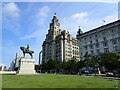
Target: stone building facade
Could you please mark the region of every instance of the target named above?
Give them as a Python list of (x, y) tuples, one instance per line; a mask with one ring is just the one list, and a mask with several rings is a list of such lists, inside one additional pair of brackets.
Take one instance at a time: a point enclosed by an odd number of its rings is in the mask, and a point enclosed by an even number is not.
[(76, 38), (77, 36), (80, 52), (80, 59), (82, 60), (84, 59), (84, 55), (87, 54), (97, 55), (98, 53), (109, 52), (114, 52), (120, 55), (120, 20), (117, 20), (117, 21), (110, 23), (106, 25), (104, 25), (100, 27), (94, 29), (87, 32), (83, 33), (81, 29), (79, 28), (78, 32)]
[(16, 54), (15, 63), (15, 68), (19, 67), (19, 61), (22, 57), (22, 53), (21, 52), (17, 52)]
[(22, 53), (21, 52), (17, 52), (16, 55), (15, 59), (11, 62), (10, 67), (11, 70), (14, 71), (14, 69), (19, 67), (19, 61), (22, 57)]
[(48, 35), (47, 33), (46, 38), (44, 42), (43, 41), (42, 50), (42, 63), (43, 63), (51, 59), (60, 61), (64, 62), (62, 61), (67, 61), (72, 59), (73, 58), (74, 58), (79, 61), (80, 59), (79, 54), (79, 50), (78, 43), (77, 39), (71, 36), (68, 31), (60, 29), (60, 24), (56, 16), (57, 15), (54, 15), (51, 23), (50, 24), (49, 30), (48, 31)]
[(42, 51), (40, 51), (39, 54), (39, 62), (38, 63), (39, 65), (42, 64)]

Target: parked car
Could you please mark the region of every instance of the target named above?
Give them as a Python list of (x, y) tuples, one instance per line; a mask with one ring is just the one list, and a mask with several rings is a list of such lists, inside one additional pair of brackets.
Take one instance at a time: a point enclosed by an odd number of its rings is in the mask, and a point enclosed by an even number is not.
[(115, 75), (111, 72), (107, 72), (104, 74), (108, 77), (114, 76)]
[(84, 70), (80, 72), (83, 74), (87, 74), (91, 73), (87, 70)]

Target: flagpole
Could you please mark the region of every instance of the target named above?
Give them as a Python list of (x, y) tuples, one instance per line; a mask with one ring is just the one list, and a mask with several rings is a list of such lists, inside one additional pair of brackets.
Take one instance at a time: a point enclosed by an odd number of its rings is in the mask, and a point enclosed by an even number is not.
[(102, 27), (106, 21), (104, 20), (102, 20), (103, 24), (102, 22)]
[(102, 25), (103, 26), (106, 21), (104, 19)]

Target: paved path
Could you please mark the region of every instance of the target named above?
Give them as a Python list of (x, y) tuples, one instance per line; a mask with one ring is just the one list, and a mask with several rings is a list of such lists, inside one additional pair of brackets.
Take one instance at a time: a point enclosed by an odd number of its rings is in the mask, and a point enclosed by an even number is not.
[(92, 74), (93, 75), (85, 75), (85, 76), (98, 77), (106, 78), (113, 79), (120, 80), (120, 77), (106, 77), (106, 75), (104, 74), (98, 75), (100, 74), (96, 75)]
[(16, 71), (0, 71), (0, 74), (16, 74)]

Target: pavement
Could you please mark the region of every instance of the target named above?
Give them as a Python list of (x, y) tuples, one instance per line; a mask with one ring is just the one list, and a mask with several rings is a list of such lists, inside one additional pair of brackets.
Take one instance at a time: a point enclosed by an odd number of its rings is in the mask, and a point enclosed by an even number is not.
[(16, 71), (0, 71), (0, 74), (16, 74)]
[(99, 77), (105, 78), (112, 79), (120, 80), (120, 77), (112, 77), (114, 76), (110, 77), (106, 77), (106, 75), (104, 74), (95, 74), (97, 75), (93, 74), (87, 74), (89, 75), (84, 75), (86, 76)]

